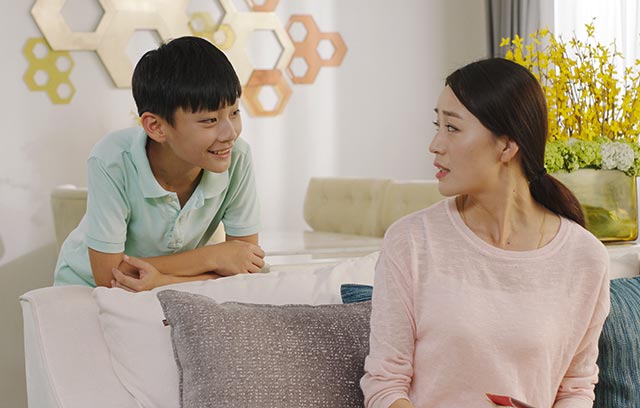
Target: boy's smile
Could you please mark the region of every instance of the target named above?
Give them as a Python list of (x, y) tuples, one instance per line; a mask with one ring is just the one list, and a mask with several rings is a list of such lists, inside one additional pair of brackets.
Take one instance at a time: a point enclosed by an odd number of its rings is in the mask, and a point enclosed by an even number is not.
[(193, 112), (179, 108), (175, 112), (173, 126), (162, 119), (158, 119), (161, 129), (159, 138), (149, 135), (162, 146), (161, 153), (169, 167), (164, 171), (173, 172), (189, 173), (202, 169), (217, 173), (221, 173), (226, 171), (231, 162), (232, 149), (242, 130), (242, 122), (238, 107), (239, 99), (233, 104), (214, 111), (201, 111)]

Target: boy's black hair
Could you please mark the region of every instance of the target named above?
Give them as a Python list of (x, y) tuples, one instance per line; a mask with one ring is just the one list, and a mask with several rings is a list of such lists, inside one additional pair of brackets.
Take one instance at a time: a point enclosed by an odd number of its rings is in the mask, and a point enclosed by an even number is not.
[(241, 95), (241, 85), (233, 68), (225, 54), (208, 41), (199, 37), (185, 36), (173, 40), (144, 54), (136, 66), (132, 78), (132, 92), (140, 116), (145, 112), (157, 114), (173, 126), (175, 111), (179, 108), (193, 112), (204, 110), (214, 111), (234, 103)]

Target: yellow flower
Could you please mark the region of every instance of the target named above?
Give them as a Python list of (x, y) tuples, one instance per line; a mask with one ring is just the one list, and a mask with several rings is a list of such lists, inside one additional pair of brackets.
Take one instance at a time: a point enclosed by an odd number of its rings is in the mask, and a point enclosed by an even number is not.
[(521, 48), (523, 42), (523, 38), (516, 34), (515, 38), (513, 39), (513, 43), (516, 47), (517, 48)]
[(637, 141), (637, 136), (640, 131), (640, 60), (636, 60), (632, 66), (628, 66), (619, 73), (616, 68), (619, 61), (623, 59), (615, 44), (605, 45), (598, 43), (595, 38), (595, 27), (593, 23), (585, 25), (587, 36), (585, 40), (579, 40), (575, 35), (567, 41), (556, 37), (546, 28), (524, 37), (529, 39), (528, 45), (524, 45), (524, 38), (517, 35), (513, 39), (503, 38), (499, 46), (508, 47), (506, 58), (514, 61), (528, 68), (540, 82), (547, 101), (549, 112), (549, 130), (550, 140), (574, 138), (588, 141), (593, 140), (614, 140)]

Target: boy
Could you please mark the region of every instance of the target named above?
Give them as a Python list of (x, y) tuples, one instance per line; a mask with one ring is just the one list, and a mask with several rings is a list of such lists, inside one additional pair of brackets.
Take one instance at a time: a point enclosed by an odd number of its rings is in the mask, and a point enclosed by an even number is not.
[[(239, 108), (241, 86), (233, 68), (224, 54), (209, 42), (197, 37), (181, 37), (146, 53), (137, 64), (132, 79), (132, 89), (142, 127), (121, 130), (110, 134), (97, 143), (88, 160), (88, 193), (87, 212), (79, 225), (64, 242), (57, 262), (54, 285), (75, 284), (94, 286), (116, 286), (132, 290), (145, 290), (172, 283), (213, 278), (241, 273), (258, 272), (263, 265), (264, 252), (258, 247), (259, 211), (249, 146), (238, 137), (242, 129)], [(226, 242), (215, 245), (205, 245), (221, 221), (225, 226)]]

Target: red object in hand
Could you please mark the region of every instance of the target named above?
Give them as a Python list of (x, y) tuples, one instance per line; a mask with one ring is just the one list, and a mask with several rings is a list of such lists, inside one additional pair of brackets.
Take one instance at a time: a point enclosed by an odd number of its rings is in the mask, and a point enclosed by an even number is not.
[(492, 394), (486, 393), (486, 395), (492, 402), (498, 406), (504, 407), (527, 408), (535, 408), (535, 407), (513, 398), (512, 397)]

